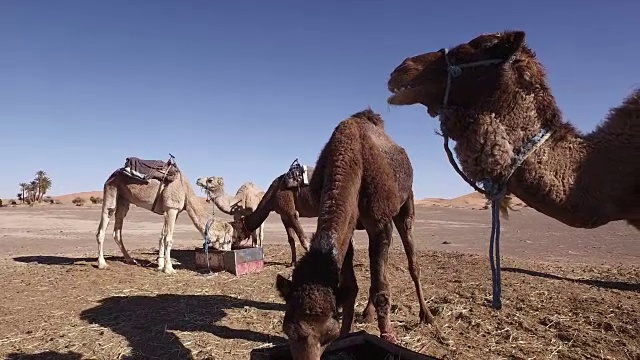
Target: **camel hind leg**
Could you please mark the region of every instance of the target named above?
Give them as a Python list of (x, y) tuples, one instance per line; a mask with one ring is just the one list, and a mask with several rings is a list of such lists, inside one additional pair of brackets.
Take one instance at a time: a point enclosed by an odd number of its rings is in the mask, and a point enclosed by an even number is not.
[(420, 308), (419, 318), (421, 322), (432, 324), (434, 319), (425, 302), (420, 277), (421, 270), (416, 258), (414, 244), (412, 237), (412, 229), (415, 215), (413, 194), (411, 194), (401, 208), (400, 211), (393, 219), (395, 225), (401, 238), (402, 242), (407, 258), (409, 271), (414, 284)]
[(121, 197), (118, 197), (116, 205), (115, 214), (115, 219), (113, 235), (114, 241), (119, 247), (124, 258), (127, 264), (133, 265), (138, 264), (130, 255), (124, 245), (122, 237), (122, 231), (124, 220), (128, 212), (130, 207), (130, 203), (125, 199)]
[(114, 214), (117, 202), (117, 188), (111, 186), (107, 183), (104, 187), (101, 219), (96, 234), (96, 239), (98, 246), (98, 269), (106, 269), (108, 266), (104, 258), (104, 240), (106, 231), (111, 217)]

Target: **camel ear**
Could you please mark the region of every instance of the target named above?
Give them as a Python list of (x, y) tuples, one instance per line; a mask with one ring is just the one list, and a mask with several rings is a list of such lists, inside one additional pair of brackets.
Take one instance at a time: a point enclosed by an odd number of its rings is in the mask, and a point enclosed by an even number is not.
[(283, 275), (278, 274), (276, 280), (276, 286), (279, 292), (281, 297), (286, 301), (288, 301), (289, 297), (290, 297), (293, 285), (292, 281), (289, 280), (282, 276)]
[(525, 35), (526, 35), (524, 31), (511, 31), (503, 34), (493, 46), (491, 46), (490, 51), (494, 52), (496, 57), (505, 59), (505, 60), (510, 58), (521, 49), (525, 42)]

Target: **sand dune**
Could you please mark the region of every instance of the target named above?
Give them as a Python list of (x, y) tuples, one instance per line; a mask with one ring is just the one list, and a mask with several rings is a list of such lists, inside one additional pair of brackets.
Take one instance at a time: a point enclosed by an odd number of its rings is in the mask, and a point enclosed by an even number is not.
[[(453, 208), (473, 209), (476, 210), (485, 209), (487, 204), (486, 198), (481, 194), (477, 192), (473, 192), (462, 196), (451, 199), (433, 198), (427, 198), (416, 201), (416, 204), (427, 206), (433, 206)], [(516, 208), (527, 206), (519, 199), (513, 196), (512, 201), (512, 206)]]
[[(462, 196), (451, 199), (437, 198), (428, 198), (416, 200), (416, 205), (425, 206), (431, 206), (451, 208), (457, 208), (477, 210), (485, 209), (487, 202), (484, 196), (476, 192), (474, 192)], [(67, 194), (53, 197), (55, 199), (59, 200), (64, 203), (71, 203), (72, 200), (77, 197), (82, 197), (88, 200), (91, 196), (98, 197), (102, 197), (102, 191), (91, 191), (87, 192), (83, 192)], [(526, 206), (520, 199), (514, 197), (512, 201), (513, 206), (516, 208)], [(198, 197), (204, 200), (205, 197), (200, 196)]]

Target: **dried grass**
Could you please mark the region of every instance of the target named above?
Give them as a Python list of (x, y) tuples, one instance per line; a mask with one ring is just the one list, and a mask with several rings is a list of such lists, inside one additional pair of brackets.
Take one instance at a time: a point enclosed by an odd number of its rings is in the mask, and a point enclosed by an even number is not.
[[(61, 265), (51, 265), (57, 260), (36, 258), (32, 263), (0, 261), (0, 279), (4, 288), (0, 296), (0, 353), (9, 358), (38, 358), (29, 355), (47, 350), (49, 358), (74, 359), (125, 359), (138, 358), (163, 359), (244, 359), (252, 348), (285, 342), (281, 332), (283, 307), (274, 287), (275, 274), (291, 272), (285, 266), (290, 256), (288, 246), (269, 246), (265, 248), (268, 264), (262, 272), (238, 277), (225, 273), (204, 276), (192, 271), (193, 251), (177, 250), (172, 255), (187, 267), (171, 277), (155, 271), (150, 262), (156, 255), (142, 250), (134, 255), (143, 266), (130, 266), (109, 258), (110, 267), (106, 272), (93, 268), (94, 259), (58, 259)], [(640, 270), (628, 267), (562, 266), (504, 259), (503, 266), (516, 269), (503, 272), (503, 311), (490, 309), (490, 271), (485, 257), (452, 253), (424, 252), (419, 254), (426, 300), (436, 315), (436, 324), (432, 326), (417, 323), (418, 307), (403, 252), (392, 251), (388, 275), (392, 288), (393, 313), (391, 318), (402, 346), (437, 357), (449, 359), (483, 358), (546, 359), (574, 359), (595, 358), (640, 359)], [(365, 249), (356, 249), (356, 271), (361, 290), (369, 285), (368, 262)], [(356, 323), (353, 329), (378, 334), (376, 325)], [(360, 292), (356, 309), (360, 314), (367, 302), (365, 290)]]

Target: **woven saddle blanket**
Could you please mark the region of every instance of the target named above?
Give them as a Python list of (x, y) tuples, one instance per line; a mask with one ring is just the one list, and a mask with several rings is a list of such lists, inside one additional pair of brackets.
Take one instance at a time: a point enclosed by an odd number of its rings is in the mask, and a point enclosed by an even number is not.
[(150, 179), (154, 179), (168, 183), (169, 183), (175, 180), (179, 171), (174, 161), (154, 160), (146, 160), (135, 157), (126, 158), (124, 167), (120, 169), (122, 173), (128, 176), (141, 181), (147, 181)]
[(301, 165), (296, 158), (287, 172), (284, 176), (284, 180), (286, 188), (290, 189), (299, 187), (308, 186), (313, 175), (314, 167), (310, 167), (305, 165)]

